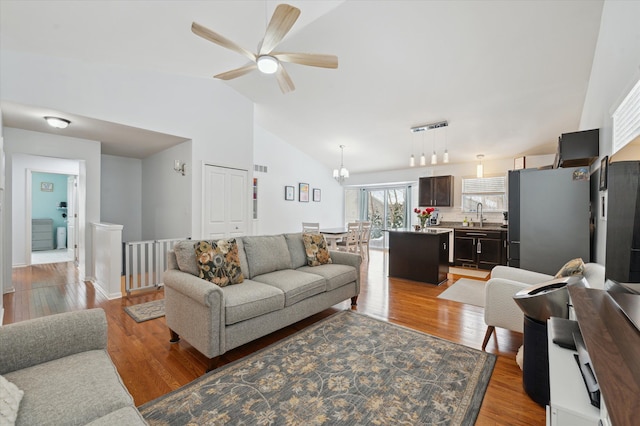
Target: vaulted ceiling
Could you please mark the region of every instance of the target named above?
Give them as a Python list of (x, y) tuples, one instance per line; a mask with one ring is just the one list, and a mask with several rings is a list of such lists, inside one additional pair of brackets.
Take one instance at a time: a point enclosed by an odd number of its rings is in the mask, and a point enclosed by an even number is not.
[[(193, 20), (199, 22), (249, 50), (255, 52), (277, 1), (16, 1), (0, 1), (0, 48), (72, 58), (94, 63), (133, 67), (210, 79), (212, 84), (227, 84), (256, 103), (256, 120), (262, 127), (332, 168), (339, 161), (340, 145), (345, 145), (345, 160), (352, 172), (360, 172), (406, 168), (410, 154), (430, 153), (435, 148), (440, 157), (446, 146), (452, 162), (474, 161), (477, 154), (484, 154), (486, 160), (554, 152), (560, 133), (578, 130), (597, 40), (603, 1), (354, 1), (289, 1), (301, 10), (301, 17), (277, 49), (283, 51), (337, 54), (340, 62), (337, 70), (307, 67), (293, 64), (285, 65), (297, 89), (283, 96), (273, 76), (263, 75), (256, 71), (228, 82), (215, 81), (210, 76), (245, 65), (247, 58), (195, 36), (189, 29)], [(418, 134), (411, 133), (409, 128), (448, 119), (449, 127)], [(11, 104), (3, 101), (2, 109), (12, 118), (4, 123), (9, 126), (20, 117)], [(119, 153), (114, 147), (114, 155), (144, 156), (149, 154)], [(115, 137), (96, 139), (116, 144)], [(169, 137), (167, 143), (179, 143), (182, 139)]]

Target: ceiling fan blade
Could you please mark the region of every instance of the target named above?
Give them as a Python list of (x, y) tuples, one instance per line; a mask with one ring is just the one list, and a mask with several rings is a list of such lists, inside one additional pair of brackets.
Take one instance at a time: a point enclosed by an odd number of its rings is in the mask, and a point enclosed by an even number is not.
[(280, 65), (276, 73), (276, 77), (281, 90), (283, 94), (296, 90), (292, 80), (290, 76), (284, 67)]
[(205, 27), (193, 21), (191, 29), (193, 33), (203, 38), (221, 46), (227, 48), (243, 55), (254, 61), (256, 60), (256, 56), (252, 53), (224, 37)]
[(215, 75), (214, 78), (225, 80), (230, 80), (244, 75), (257, 68), (256, 63), (250, 63), (242, 67), (229, 71)]
[(300, 11), (298, 8), (285, 4), (279, 4), (276, 8), (267, 28), (259, 51), (259, 55), (267, 54), (273, 50), (289, 31), (300, 15)]
[(293, 63), (310, 66), (328, 68), (332, 68), (334, 69), (338, 67), (338, 59), (336, 55), (318, 54), (296, 53), (285, 53), (275, 52), (270, 55), (283, 62)]

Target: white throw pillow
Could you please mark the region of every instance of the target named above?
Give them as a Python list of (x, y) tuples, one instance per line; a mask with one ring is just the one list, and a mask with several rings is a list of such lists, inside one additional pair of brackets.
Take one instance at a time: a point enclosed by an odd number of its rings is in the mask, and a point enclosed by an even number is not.
[(24, 394), (24, 391), (20, 390), (16, 385), (10, 382), (0, 374), (0, 424), (5, 425), (14, 425), (17, 417), (20, 402)]

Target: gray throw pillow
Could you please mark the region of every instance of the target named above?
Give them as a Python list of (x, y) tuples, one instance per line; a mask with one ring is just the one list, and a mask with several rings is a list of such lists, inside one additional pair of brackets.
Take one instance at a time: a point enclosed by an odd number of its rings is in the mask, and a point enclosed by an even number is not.
[(188, 273), (198, 277), (200, 273), (196, 258), (195, 248), (198, 241), (186, 240), (177, 242), (174, 246), (173, 249), (176, 255), (176, 260), (180, 271)]

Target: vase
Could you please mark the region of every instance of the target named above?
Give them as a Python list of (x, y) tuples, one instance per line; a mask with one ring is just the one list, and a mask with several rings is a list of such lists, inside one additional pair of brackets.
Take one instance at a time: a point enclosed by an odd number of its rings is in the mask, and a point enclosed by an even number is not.
[(426, 218), (419, 218), (420, 222), (421, 229), (424, 230), (426, 227), (426, 223), (428, 218), (424, 217)]

